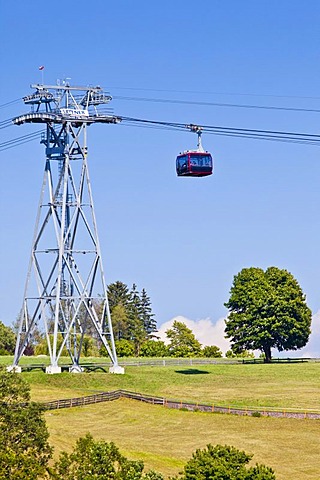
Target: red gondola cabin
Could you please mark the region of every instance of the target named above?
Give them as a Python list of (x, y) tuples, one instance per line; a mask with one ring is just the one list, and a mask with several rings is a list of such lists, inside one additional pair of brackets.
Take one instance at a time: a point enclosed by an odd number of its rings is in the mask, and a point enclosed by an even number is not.
[(208, 152), (202, 151), (187, 151), (177, 156), (176, 163), (176, 171), (178, 176), (188, 176), (199, 177), (211, 175), (213, 172), (213, 160), (211, 154)]

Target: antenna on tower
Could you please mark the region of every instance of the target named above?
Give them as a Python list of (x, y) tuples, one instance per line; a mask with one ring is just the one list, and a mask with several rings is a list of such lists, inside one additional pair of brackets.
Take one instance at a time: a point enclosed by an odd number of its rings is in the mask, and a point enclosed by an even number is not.
[(23, 98), (25, 104), (30, 106), (30, 111), (13, 119), (13, 124), (38, 123), (45, 124), (46, 132), (41, 141), (45, 148), (45, 167), (26, 283), (13, 364), (11, 368), (19, 372), (19, 361), (32, 337), (33, 332), (36, 326), (42, 327), (46, 337), (50, 364), (46, 369), (47, 373), (61, 373), (59, 361), (66, 350), (72, 361), (70, 372), (81, 372), (80, 357), (86, 335), (94, 336), (107, 351), (112, 363), (111, 373), (124, 373), (124, 369), (118, 364), (106, 287), (88, 166), (87, 126), (96, 123), (115, 124), (122, 120), (118, 117), (100, 112), (98, 107), (109, 103), (113, 98), (99, 87), (72, 86), (66, 81), (56, 85), (35, 84), (30, 86), (36, 91)]

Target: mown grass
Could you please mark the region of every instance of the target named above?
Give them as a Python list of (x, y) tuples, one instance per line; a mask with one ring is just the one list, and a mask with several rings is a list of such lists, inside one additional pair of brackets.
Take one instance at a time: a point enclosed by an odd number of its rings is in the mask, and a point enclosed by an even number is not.
[(191, 367), (182, 366), (154, 367), (147, 366), (139, 367), (126, 367), (124, 375), (112, 375), (104, 373), (88, 373), (77, 375), (66, 373), (51, 376), (37, 371), (22, 374), (30, 382), (33, 399), (40, 401), (80, 396), (97, 392), (119, 389), (124, 389), (173, 399), (226, 406), (291, 409), (320, 411), (320, 363), (313, 362), (296, 364), (226, 365), (210, 365)]
[(56, 456), (60, 450), (70, 450), (76, 438), (89, 432), (96, 438), (115, 442), (124, 454), (133, 459), (143, 459), (147, 468), (153, 468), (167, 475), (175, 474), (180, 470), (196, 448), (204, 448), (207, 443), (232, 445), (254, 455), (253, 461), (266, 464), (274, 468), (277, 480), (315, 480), (319, 478), (320, 462), (319, 422), (310, 420), (280, 419), (263, 417), (259, 418), (189, 412), (172, 410), (159, 406), (154, 406), (123, 399), (115, 402), (77, 408), (46, 412), (46, 419), (50, 433), (51, 443), (55, 446)]
[[(204, 448), (209, 442), (233, 445), (255, 455), (253, 460), (275, 468), (277, 480), (314, 480), (319, 478), (320, 464), (320, 422), (316, 420), (300, 420), (283, 418), (249, 417), (170, 410), (165, 408), (122, 399), (118, 401), (79, 408), (51, 411), (45, 414), (50, 433), (50, 441), (55, 448), (56, 456), (62, 450), (70, 450), (78, 437), (89, 432), (96, 438), (115, 442), (124, 454), (133, 459), (142, 459), (148, 468), (153, 468), (167, 475), (172, 475), (180, 470), (196, 448)], [(223, 365), (152, 367), (126, 367), (125, 375), (113, 375), (101, 373), (46, 375), (40, 370), (22, 374), (31, 386), (32, 399), (42, 401), (88, 395), (95, 392), (123, 389), (187, 401), (195, 401), (218, 405), (262, 407), (274, 407), (284, 409), (312, 409), (320, 412), (320, 363), (303, 363), (299, 364), (243, 365)], [(31, 359), (22, 359), (28, 363), (36, 363)], [(7, 358), (0, 363), (11, 363)]]

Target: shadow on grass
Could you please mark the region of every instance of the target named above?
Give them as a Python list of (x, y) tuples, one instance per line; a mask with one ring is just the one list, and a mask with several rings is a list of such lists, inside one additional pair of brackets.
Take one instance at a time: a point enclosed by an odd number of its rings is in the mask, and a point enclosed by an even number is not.
[(177, 373), (185, 375), (195, 375), (207, 374), (211, 373), (205, 370), (202, 370), (190, 368), (189, 369), (179, 370), (175, 370), (175, 373)]

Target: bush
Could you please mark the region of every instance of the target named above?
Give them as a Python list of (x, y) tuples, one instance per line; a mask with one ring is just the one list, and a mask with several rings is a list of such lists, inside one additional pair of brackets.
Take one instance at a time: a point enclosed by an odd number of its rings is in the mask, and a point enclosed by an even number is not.
[(140, 356), (145, 357), (163, 357), (168, 356), (168, 349), (164, 342), (159, 340), (160, 341), (154, 340), (148, 340), (142, 344), (140, 351)]
[(51, 472), (51, 478), (54, 480), (68, 480), (103, 479), (134, 480), (164, 480), (163, 476), (157, 472), (151, 471), (143, 473), (144, 465), (142, 461), (131, 461), (122, 455), (116, 445), (111, 442), (99, 441), (95, 441), (91, 435), (89, 434), (77, 440), (75, 448), (71, 454), (64, 452), (60, 455), (60, 459), (55, 464)]
[(225, 353), (226, 358), (255, 358), (255, 356), (253, 352), (252, 351), (244, 350), (241, 352), (235, 352), (234, 350), (230, 349)]
[(202, 351), (202, 355), (205, 357), (209, 358), (220, 358), (223, 356), (222, 352), (219, 347), (215, 346), (216, 345), (213, 345), (209, 346), (205, 346)]
[[(135, 347), (133, 342), (129, 340), (122, 339), (120, 340), (116, 340), (115, 342), (115, 346), (118, 358), (119, 357), (130, 357), (134, 356), (135, 352)], [(108, 353), (104, 346), (102, 346), (99, 352), (101, 356), (108, 356)]]
[(232, 480), (275, 480), (275, 476), (272, 469), (263, 465), (257, 465), (247, 468), (247, 464), (252, 460), (252, 456), (231, 446), (226, 445), (224, 446), (218, 445), (214, 446), (210, 444), (204, 450), (198, 449), (184, 467), (184, 471), (177, 477), (174, 477), (170, 480)]

